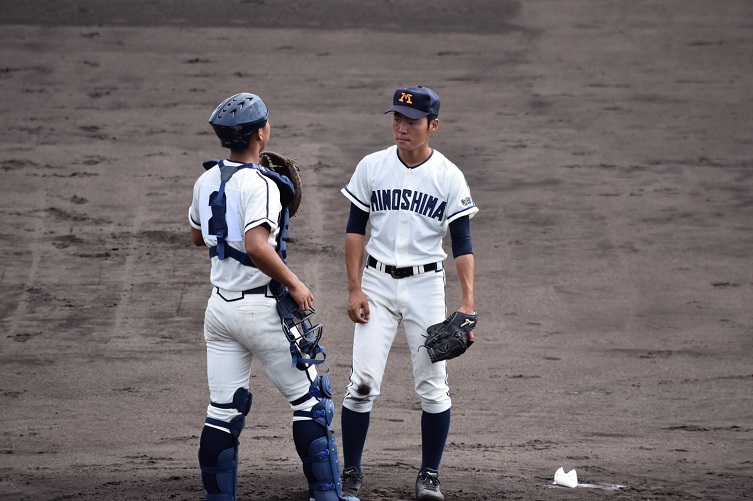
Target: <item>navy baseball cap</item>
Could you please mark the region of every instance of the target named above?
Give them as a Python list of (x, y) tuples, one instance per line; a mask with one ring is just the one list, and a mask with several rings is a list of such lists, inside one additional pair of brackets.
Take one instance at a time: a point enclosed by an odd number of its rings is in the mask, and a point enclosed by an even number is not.
[(436, 116), (439, 114), (440, 102), (439, 96), (429, 88), (421, 86), (413, 86), (405, 88), (400, 88), (395, 91), (393, 98), (393, 106), (384, 113), (396, 112), (412, 119), (422, 118), (430, 114)]

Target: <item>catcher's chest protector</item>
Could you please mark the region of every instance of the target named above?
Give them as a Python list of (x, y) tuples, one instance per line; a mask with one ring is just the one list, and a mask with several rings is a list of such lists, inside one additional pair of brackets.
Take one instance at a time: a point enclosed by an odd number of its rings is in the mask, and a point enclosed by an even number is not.
[(221, 173), (221, 181), (219, 189), (210, 199), (212, 218), (213, 235), (217, 237), (217, 245), (209, 248), (210, 258), (216, 256), (222, 261), (228, 256), (240, 262), (244, 265), (255, 267), (248, 254), (239, 251), (229, 246), (226, 240), (228, 233), (226, 218), (227, 202), (225, 192), (225, 185), (237, 171), (244, 168), (251, 168), (255, 169), (275, 182), (279, 189), (281, 196), (281, 203), (283, 208), (280, 219), (280, 231), (277, 238), (276, 252), (286, 264), (287, 250), (286, 246), (289, 221), (289, 208), (295, 198), (295, 189), (289, 179), (271, 170), (264, 169), (254, 164), (227, 165), (224, 160), (217, 162), (213, 161), (203, 162), (206, 170), (218, 165)]

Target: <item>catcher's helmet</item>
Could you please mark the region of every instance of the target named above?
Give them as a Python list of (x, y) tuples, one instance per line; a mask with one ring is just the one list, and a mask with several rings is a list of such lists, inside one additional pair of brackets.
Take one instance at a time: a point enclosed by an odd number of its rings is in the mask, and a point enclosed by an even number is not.
[(223, 146), (232, 150), (241, 151), (248, 150), (251, 134), (260, 128), (265, 126), (268, 120), (268, 110), (265, 104), (257, 95), (249, 93), (239, 93), (224, 100), (214, 111), (210, 116), (209, 121)]

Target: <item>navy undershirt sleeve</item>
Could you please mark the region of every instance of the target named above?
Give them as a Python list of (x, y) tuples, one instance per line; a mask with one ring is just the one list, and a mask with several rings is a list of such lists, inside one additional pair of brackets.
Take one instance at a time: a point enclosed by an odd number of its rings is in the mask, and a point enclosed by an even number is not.
[(473, 253), (472, 244), (470, 233), (470, 216), (463, 216), (451, 222), (449, 225), (452, 247), (453, 258), (456, 258), (462, 255), (471, 254)]
[(358, 208), (355, 204), (351, 203), (350, 213), (346, 228), (346, 233), (355, 233), (365, 235), (367, 223), (369, 217), (369, 213)]

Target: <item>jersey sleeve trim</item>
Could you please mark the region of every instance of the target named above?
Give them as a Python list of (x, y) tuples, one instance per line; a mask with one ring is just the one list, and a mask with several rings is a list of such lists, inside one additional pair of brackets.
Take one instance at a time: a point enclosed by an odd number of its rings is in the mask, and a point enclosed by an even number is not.
[(471, 219), (479, 210), (477, 206), (473, 205), (455, 213), (448, 216), (448, 222), (450, 223), (459, 218), (466, 215)]
[(191, 215), (191, 210), (189, 207), (189, 213), (188, 215), (189, 223), (193, 229), (201, 230), (201, 223), (199, 222), (194, 221), (194, 220)]
[(255, 220), (248, 223), (244, 226), (244, 233), (249, 230), (264, 224), (267, 224), (272, 230), (276, 229), (276, 223), (268, 218), (262, 218)]
[(360, 209), (365, 212), (370, 212), (370, 205), (367, 203), (359, 199), (351, 192), (346, 187), (341, 190), (341, 193), (353, 203)]

